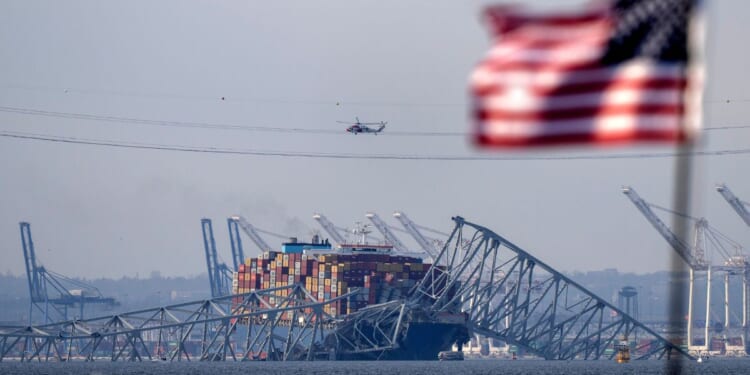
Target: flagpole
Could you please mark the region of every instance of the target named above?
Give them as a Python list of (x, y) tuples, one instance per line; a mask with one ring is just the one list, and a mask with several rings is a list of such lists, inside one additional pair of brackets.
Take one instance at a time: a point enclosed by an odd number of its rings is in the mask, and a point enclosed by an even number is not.
[[(668, 315), (670, 340), (677, 345), (680, 343), (691, 344), (691, 337), (682, 334), (688, 309), (686, 296), (689, 286), (689, 282), (686, 276), (689, 271), (689, 267), (678, 253), (674, 251), (669, 251), (672, 255), (670, 264), (671, 274), (671, 281), (669, 291), (669, 308)], [(692, 154), (695, 148), (695, 140), (691, 139), (678, 146), (678, 155), (675, 160), (673, 195), (673, 206), (675, 211), (689, 215), (691, 206), (692, 189), (693, 159)], [(688, 218), (674, 214), (673, 223), (674, 232), (678, 239), (684, 243), (689, 243), (690, 228)], [(681, 374), (682, 362), (682, 356), (678, 356), (672, 360), (667, 361), (667, 374)], [(692, 323), (688, 320), (687, 324)]]
[[(705, 39), (708, 33), (704, 11), (704, 5), (700, 0), (696, 0), (693, 15), (689, 21), (692, 31), (689, 35), (688, 44), (691, 57), (688, 67), (688, 72), (692, 85), (688, 89), (689, 95), (683, 99), (687, 109), (682, 125), (686, 133), (686, 140), (678, 146), (674, 170), (673, 204), (674, 210), (689, 216), (691, 211), (694, 164), (693, 157), (699, 138), (696, 129), (705, 122), (706, 114), (702, 107), (702, 94), (707, 83), (704, 76), (705, 64)], [(691, 330), (692, 319), (684, 319), (691, 309), (692, 298), (686, 298), (692, 285), (690, 266), (675, 252), (671, 252), (671, 281), (669, 291), (669, 326), (673, 343), (685, 343), (689, 349), (692, 344)], [(685, 244), (689, 244), (691, 230), (687, 216), (673, 215), (673, 229), (677, 238)], [(684, 360), (680, 355), (677, 360), (667, 361), (666, 374), (680, 374)], [(709, 346), (709, 338), (706, 333), (705, 345)], [(685, 332), (684, 336), (680, 332)]]

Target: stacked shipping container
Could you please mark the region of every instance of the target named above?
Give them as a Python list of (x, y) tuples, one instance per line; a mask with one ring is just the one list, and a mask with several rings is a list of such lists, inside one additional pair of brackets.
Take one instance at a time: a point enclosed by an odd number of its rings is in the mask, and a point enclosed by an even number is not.
[[(258, 290), (293, 285), (301, 282), (309, 292), (320, 301), (329, 300), (348, 293), (357, 287), (361, 292), (352, 297), (326, 305), (325, 312), (335, 317), (352, 313), (368, 305), (390, 301), (404, 296), (421, 279), (430, 268), (430, 264), (422, 263), (422, 259), (403, 256), (394, 256), (387, 254), (329, 254), (311, 255), (296, 253), (286, 253), (269, 251), (262, 254), (255, 258), (247, 258), (236, 274), (233, 283), (233, 293), (240, 294)], [(275, 304), (277, 297), (286, 297), (289, 290), (279, 290), (275, 297), (269, 297), (269, 303)]]

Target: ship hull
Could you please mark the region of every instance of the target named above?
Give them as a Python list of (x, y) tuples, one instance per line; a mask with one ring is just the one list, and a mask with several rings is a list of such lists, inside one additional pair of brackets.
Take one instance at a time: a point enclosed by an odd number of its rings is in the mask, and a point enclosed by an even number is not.
[(338, 353), (337, 359), (344, 360), (438, 360), (438, 355), (441, 351), (450, 350), (454, 344), (465, 342), (468, 337), (467, 329), (465, 324), (421, 322), (413, 322), (409, 324), (405, 337), (400, 340), (397, 348), (388, 350), (359, 353)]

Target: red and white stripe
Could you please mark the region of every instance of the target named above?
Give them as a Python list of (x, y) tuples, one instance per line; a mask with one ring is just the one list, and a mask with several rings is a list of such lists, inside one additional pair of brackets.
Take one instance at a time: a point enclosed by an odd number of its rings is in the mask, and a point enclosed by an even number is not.
[(487, 14), (498, 35), (496, 43), (472, 74), (470, 85), (474, 100), (475, 140), (481, 146), (517, 146), (588, 142), (617, 142), (637, 140), (679, 141), (687, 137), (684, 129), (685, 97), (688, 82), (685, 64), (667, 64), (645, 59), (630, 60), (615, 66), (603, 66), (599, 62), (606, 48), (612, 25), (611, 17), (607, 10), (595, 9), (583, 14), (553, 17), (524, 15), (507, 8), (489, 8)]

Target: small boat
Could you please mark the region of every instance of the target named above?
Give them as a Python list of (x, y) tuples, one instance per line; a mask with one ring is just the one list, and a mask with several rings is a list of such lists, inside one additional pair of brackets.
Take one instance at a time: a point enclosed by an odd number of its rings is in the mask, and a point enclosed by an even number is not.
[(462, 351), (442, 351), (438, 353), (438, 359), (441, 361), (447, 361), (464, 360), (464, 355)]
[(627, 338), (623, 337), (619, 343), (615, 347), (616, 352), (615, 359), (617, 363), (628, 363), (630, 360), (630, 348), (628, 343)]

